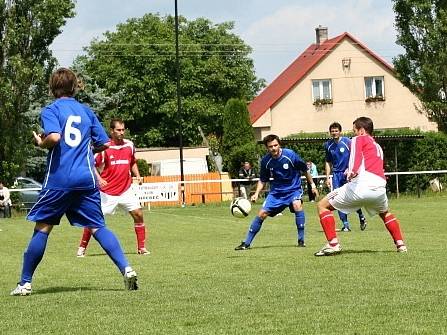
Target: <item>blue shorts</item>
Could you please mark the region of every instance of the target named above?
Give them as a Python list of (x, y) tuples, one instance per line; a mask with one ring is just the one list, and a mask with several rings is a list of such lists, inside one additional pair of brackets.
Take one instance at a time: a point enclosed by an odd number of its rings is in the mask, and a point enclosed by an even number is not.
[(303, 193), (302, 188), (294, 192), (283, 194), (279, 194), (281, 193), (275, 194), (269, 193), (267, 197), (262, 206), (262, 210), (263, 209), (270, 214), (268, 215), (272, 217), (280, 213), (287, 207), (289, 207), (290, 212), (294, 213), (295, 211), (293, 207), (293, 202), (297, 200), (301, 201)]
[(36, 203), (28, 214), (27, 219), (38, 223), (44, 223), (54, 225), (58, 225), (63, 215), (66, 215), (71, 225), (76, 226), (90, 228), (100, 228), (105, 226), (105, 222), (101, 207), (101, 203), (100, 194), (98, 189), (80, 190), (58, 190), (42, 189)]
[(347, 183), (347, 177), (345, 173), (343, 172), (333, 172), (332, 185), (334, 190), (342, 186)]

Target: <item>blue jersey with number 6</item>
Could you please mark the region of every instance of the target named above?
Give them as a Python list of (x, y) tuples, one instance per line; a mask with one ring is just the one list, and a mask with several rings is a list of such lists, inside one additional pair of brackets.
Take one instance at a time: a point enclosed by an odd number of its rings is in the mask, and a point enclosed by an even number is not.
[(41, 113), (41, 124), (46, 136), (52, 133), (59, 133), (61, 137), (60, 141), (52, 148), (49, 150), (47, 158), (47, 169), (43, 186), (44, 189), (64, 190), (80, 190), (93, 189), (97, 187), (94, 171), (94, 160), (92, 150), (92, 145), (95, 147), (105, 144), (109, 139), (101, 124), (93, 112), (86, 106), (80, 103), (73, 98), (67, 98), (63, 97), (56, 100), (52, 103), (44, 108)]

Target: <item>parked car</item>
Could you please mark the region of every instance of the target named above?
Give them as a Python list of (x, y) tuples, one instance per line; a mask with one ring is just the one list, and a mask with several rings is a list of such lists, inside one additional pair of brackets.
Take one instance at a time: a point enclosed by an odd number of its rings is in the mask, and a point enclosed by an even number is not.
[(39, 193), (42, 187), (42, 184), (31, 178), (25, 177), (17, 177), (14, 181), (14, 185), (12, 189), (16, 188), (17, 189), (23, 189), (19, 193), (24, 208), (28, 210), (36, 203)]

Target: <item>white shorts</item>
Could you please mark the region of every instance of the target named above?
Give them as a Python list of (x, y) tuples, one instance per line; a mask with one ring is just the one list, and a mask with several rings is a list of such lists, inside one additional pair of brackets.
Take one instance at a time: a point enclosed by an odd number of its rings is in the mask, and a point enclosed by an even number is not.
[(101, 206), (103, 214), (114, 214), (117, 206), (120, 205), (125, 211), (129, 212), (141, 208), (139, 200), (131, 186), (129, 189), (122, 194), (117, 196), (111, 195), (105, 194), (107, 193), (100, 192), (101, 198)]
[(388, 211), (388, 201), (386, 193), (386, 186), (377, 186), (371, 187), (363, 183), (349, 182), (341, 187), (331, 192), (327, 195), (330, 204), (336, 209), (344, 213), (348, 214), (362, 208), (371, 216)]

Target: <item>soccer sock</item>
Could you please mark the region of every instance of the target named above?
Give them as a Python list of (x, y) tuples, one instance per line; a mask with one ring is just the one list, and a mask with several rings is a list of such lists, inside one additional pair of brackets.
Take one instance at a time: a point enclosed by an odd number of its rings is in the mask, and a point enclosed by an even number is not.
[(79, 247), (87, 248), (88, 245), (92, 234), (90, 229), (86, 228), (84, 228), (83, 231), (83, 235), (80, 242)]
[(145, 248), (145, 244), (146, 232), (145, 225), (142, 221), (141, 223), (135, 223), (134, 228), (136, 234), (137, 242), (137, 246), (138, 250)]
[(24, 254), (22, 271), (20, 284), (22, 285), (27, 282), (31, 282), (34, 273), (36, 269), (43, 257), (46, 247), (49, 234), (41, 231), (35, 230), (26, 250)]
[(388, 214), (385, 218), (384, 220), (385, 226), (391, 235), (393, 239), (395, 244), (399, 244), (397, 243), (403, 244), (403, 239), (400, 228), (399, 223), (396, 217), (392, 214)]
[(298, 240), (299, 241), (304, 241), (305, 235), (305, 214), (303, 210), (295, 212), (295, 220), (297, 228)]
[(119, 269), (121, 273), (124, 273), (125, 268), (129, 265), (127, 258), (125, 256), (118, 240), (112, 231), (108, 230), (105, 226), (97, 230), (93, 235), (94, 237), (116, 265)]
[(338, 214), (340, 219), (343, 223), (343, 227), (349, 227), (348, 218), (347, 214), (344, 213), (340, 211), (338, 211)]
[(337, 244), (338, 242), (336, 234), (335, 223), (334, 214), (330, 211), (326, 211), (319, 214), (320, 219), (320, 223), (322, 227), (326, 237), (327, 241), (331, 244)]
[(256, 216), (253, 220), (247, 233), (246, 239), (245, 239), (244, 243), (247, 245), (251, 245), (252, 242), (257, 233), (259, 232), (262, 226), (263, 221), (260, 217)]

